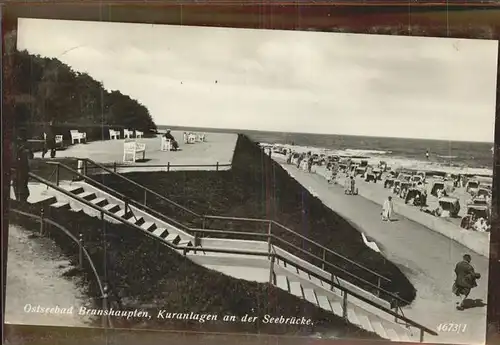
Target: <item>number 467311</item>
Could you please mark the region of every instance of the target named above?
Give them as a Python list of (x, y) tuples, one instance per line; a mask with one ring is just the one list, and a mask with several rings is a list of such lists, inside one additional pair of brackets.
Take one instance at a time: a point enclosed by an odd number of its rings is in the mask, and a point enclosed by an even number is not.
[(442, 323), (438, 325), (437, 330), (439, 332), (450, 332), (463, 333), (465, 332), (467, 328), (467, 324), (447, 323)]

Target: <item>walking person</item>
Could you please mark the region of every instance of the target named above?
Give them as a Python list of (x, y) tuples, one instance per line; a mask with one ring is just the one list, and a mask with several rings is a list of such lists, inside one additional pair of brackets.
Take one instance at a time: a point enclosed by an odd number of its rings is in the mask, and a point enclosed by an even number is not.
[(55, 121), (51, 120), (45, 130), (45, 140), (44, 147), (42, 153), (42, 157), (43, 159), (49, 150), (50, 152), (50, 158), (55, 158), (56, 154), (56, 146), (54, 130), (53, 126)]
[(27, 200), (30, 194), (28, 186), (29, 174), (29, 159), (33, 158), (33, 154), (27, 143), (26, 133), (24, 130), (20, 130), (17, 140), (14, 147), (14, 152), (11, 173), (11, 178), (16, 200), (25, 203)]
[(393, 208), (392, 196), (388, 196), (387, 200), (385, 200), (383, 205), (382, 212), (382, 220), (385, 221), (391, 221), (392, 218)]
[(458, 310), (463, 310), (465, 301), (471, 292), (472, 288), (477, 287), (477, 280), (481, 277), (479, 273), (476, 273), (471, 263), (471, 257), (468, 253), (463, 256), (463, 260), (456, 264), (455, 270), (456, 278), (452, 290), (455, 295), (461, 299), (461, 301), (456, 303)]

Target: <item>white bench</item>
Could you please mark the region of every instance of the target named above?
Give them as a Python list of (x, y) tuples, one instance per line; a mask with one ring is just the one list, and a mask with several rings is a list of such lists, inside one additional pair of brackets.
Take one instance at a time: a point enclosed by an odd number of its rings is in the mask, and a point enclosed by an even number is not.
[(109, 133), (110, 139), (116, 139), (116, 140), (120, 138), (120, 131), (115, 130), (111, 129), (109, 129)]
[(130, 139), (134, 134), (134, 131), (126, 129), (124, 129), (124, 137), (125, 139), (128, 138)]
[(143, 143), (138, 143), (135, 141), (126, 141), (124, 144), (123, 162), (136, 162), (138, 154), (142, 153), (142, 158), (144, 161), (145, 157), (145, 153), (146, 145)]
[(197, 136), (197, 140), (200, 142), (204, 142), (205, 140), (205, 134), (203, 133), (198, 133)]
[(142, 138), (144, 133), (141, 131), (135, 130), (135, 134), (136, 138)]
[(160, 150), (163, 151), (172, 151), (173, 149), (173, 147), (171, 139), (168, 139), (162, 136), (161, 139), (161, 146)]
[(84, 131), (83, 133), (78, 131), (79, 130), (70, 130), (71, 140), (73, 145), (76, 142), (74, 141), (78, 141), (78, 143), (81, 143), (82, 140), (86, 141), (86, 134)]
[(189, 133), (188, 136), (188, 144), (192, 144), (196, 143), (196, 135), (193, 133)]

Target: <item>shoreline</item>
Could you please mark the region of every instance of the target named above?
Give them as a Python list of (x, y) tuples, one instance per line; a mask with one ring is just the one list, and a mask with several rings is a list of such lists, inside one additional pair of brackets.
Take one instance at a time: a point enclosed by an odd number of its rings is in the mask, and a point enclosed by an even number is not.
[[(418, 208), (406, 205), (397, 198), (393, 198), (394, 207), (395, 207), (394, 213), (404, 217), (446, 237), (462, 245), (476, 253), (484, 257), (489, 258), (490, 242), (490, 233), (483, 233), (471, 230), (463, 229), (456, 225), (444, 219), (421, 212)], [(383, 182), (379, 181), (378, 186), (373, 184), (369, 184), (359, 180), (355, 181), (359, 188), (358, 192), (360, 196), (382, 207), (383, 202), (389, 193), (389, 190), (376, 190)], [(274, 158), (279, 158), (278, 164), (286, 167), (285, 158), (276, 153), (273, 153)], [(315, 174), (324, 178), (324, 175), (319, 172), (317, 166), (313, 166), (311, 173)], [(340, 186), (343, 186), (342, 182), (344, 178), (341, 178)]]

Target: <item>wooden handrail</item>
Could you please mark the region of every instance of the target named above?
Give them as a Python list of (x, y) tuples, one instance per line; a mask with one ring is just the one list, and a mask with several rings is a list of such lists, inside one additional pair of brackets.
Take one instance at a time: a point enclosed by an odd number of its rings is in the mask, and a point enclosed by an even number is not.
[[(391, 282), (390, 279), (334, 251), (300, 234), (273, 220), (252, 218), (234, 217), (224, 216), (200, 215), (151, 190), (144, 186), (122, 175), (115, 172), (99, 163), (85, 157), (86, 161), (130, 183), (139, 188), (144, 190), (177, 207), (197, 217), (207, 219), (218, 220), (223, 220), (246, 221), (260, 223), (271, 224), (277, 226), (286, 231), (316, 246), (322, 250), (363, 270), (375, 276), (380, 280), (383, 280), (387, 282)], [(147, 206), (148, 211), (151, 211), (160, 217), (164, 216), (148, 207)], [(378, 290), (383, 290), (382, 292), (387, 292), (378, 286)], [(409, 303), (401, 299), (400, 298), (400, 302)]]
[(202, 250), (204, 252), (211, 252), (269, 257), (273, 257), (289, 264), (322, 281), (332, 285), (346, 294), (355, 297), (364, 302), (415, 327), (419, 328), (421, 332), (426, 332), (433, 335), (437, 335), (437, 333), (418, 323), (380, 305), (334, 282), (329, 280), (318, 274), (304, 267), (299, 264), (272, 251), (265, 251), (239, 250), (218, 248), (204, 247), (182, 246), (176, 245), (156, 236), (135, 224), (128, 222), (124, 219), (68, 191), (37, 175), (30, 172), (28, 176), (76, 200), (101, 213), (102, 216), (106, 215), (116, 220), (120, 223), (131, 227), (150, 238), (160, 242), (164, 245), (176, 250), (182, 250), (185, 255), (190, 251)]

